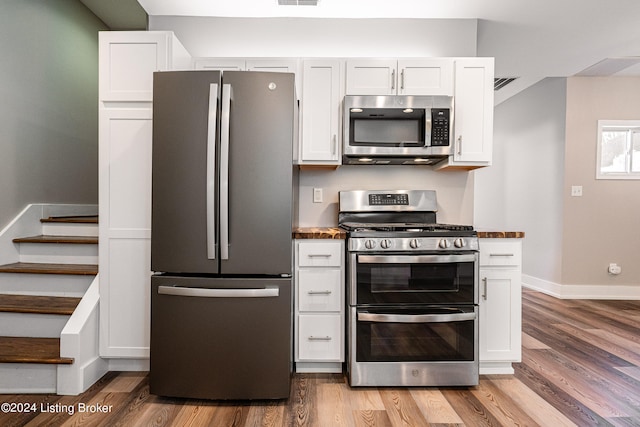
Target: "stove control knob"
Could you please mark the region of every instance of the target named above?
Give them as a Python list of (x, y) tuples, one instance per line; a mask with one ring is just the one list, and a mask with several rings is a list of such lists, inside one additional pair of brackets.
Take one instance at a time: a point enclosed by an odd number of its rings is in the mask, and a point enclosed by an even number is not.
[(443, 239), (439, 241), (438, 246), (438, 247), (442, 249), (446, 249), (450, 247), (451, 245), (451, 244), (448, 240), (444, 239)]
[(373, 240), (366, 240), (364, 244), (366, 249), (374, 249), (376, 246), (376, 242)]
[(420, 247), (421, 245), (421, 241), (417, 239), (411, 239), (409, 243), (409, 245), (412, 249), (416, 249)]
[(466, 242), (464, 239), (460, 238), (459, 238), (454, 241), (454, 246), (457, 248), (463, 248), (465, 245), (466, 247)]
[(392, 243), (391, 240), (387, 239), (383, 239), (382, 241), (381, 239), (380, 245), (383, 249), (387, 249), (391, 247)]

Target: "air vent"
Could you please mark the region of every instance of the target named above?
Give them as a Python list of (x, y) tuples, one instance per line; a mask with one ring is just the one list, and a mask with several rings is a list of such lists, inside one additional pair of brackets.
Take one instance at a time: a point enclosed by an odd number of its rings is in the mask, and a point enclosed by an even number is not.
[(497, 91), (503, 88), (518, 78), (516, 77), (508, 77), (504, 78), (495, 78), (494, 81), (494, 91)]
[(278, 5), (285, 6), (317, 6), (318, 4), (318, 0), (278, 0)]

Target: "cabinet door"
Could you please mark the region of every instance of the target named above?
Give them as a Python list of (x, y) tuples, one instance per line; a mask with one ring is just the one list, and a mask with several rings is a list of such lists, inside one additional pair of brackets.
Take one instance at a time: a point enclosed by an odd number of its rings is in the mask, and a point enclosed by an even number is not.
[(302, 314), (298, 316), (298, 355), (297, 360), (324, 361), (342, 361), (343, 346), (342, 343), (342, 327), (341, 316), (338, 314), (333, 315), (319, 314)]
[(100, 217), (99, 254), (100, 276), (100, 356), (107, 357), (147, 358), (149, 354), (149, 304), (150, 268), (151, 190), (152, 110), (141, 109), (104, 109), (100, 110), (99, 137), (100, 141), (99, 156), (100, 173), (99, 180), (99, 211)]
[(506, 269), (480, 268), (480, 275), (480, 350), (480, 361), (519, 361), (521, 357), (521, 306), (520, 302), (521, 294), (520, 273), (519, 269)]
[(346, 79), (346, 95), (395, 95), (397, 86), (397, 60), (347, 60)]
[(310, 240), (306, 241), (302, 241), (298, 243), (298, 258), (297, 262), (300, 267), (330, 267), (328, 266), (340, 267), (343, 261), (342, 256), (342, 245), (340, 241), (322, 240)]
[(398, 60), (399, 79), (398, 86), (398, 94), (403, 95), (445, 95), (452, 96), (454, 91), (453, 78), (453, 60), (449, 58), (428, 58), (430, 59)]
[(99, 32), (99, 100), (104, 101), (152, 101), (153, 83), (153, 72), (169, 69), (169, 58), (168, 51), (169, 39), (166, 32)]
[(236, 58), (199, 58), (194, 60), (194, 68), (197, 70), (207, 70), (230, 71), (244, 71), (246, 68), (245, 60)]
[(455, 67), (455, 119), (454, 161), (461, 162), (485, 162), (490, 164), (492, 156), (493, 112), (493, 82), (494, 72), (493, 58), (465, 58), (456, 60)]
[(342, 308), (342, 286), (341, 274), (342, 270), (338, 268), (306, 268), (298, 270), (298, 310), (308, 312), (312, 311), (321, 312), (340, 312)]
[(340, 116), (340, 63), (336, 60), (310, 60), (304, 62), (303, 74), (302, 111), (302, 136), (299, 162), (303, 165), (306, 161), (315, 164), (340, 164), (340, 128), (339, 124)]
[(255, 60), (246, 60), (246, 69), (250, 71), (280, 72), (296, 73), (297, 69), (297, 60), (282, 60), (276, 59), (272, 60), (264, 59), (259, 59)]

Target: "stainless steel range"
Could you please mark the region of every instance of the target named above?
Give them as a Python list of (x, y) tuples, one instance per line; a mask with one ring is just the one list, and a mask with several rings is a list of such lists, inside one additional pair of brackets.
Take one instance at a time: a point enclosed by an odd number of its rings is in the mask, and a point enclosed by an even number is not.
[(339, 226), (348, 231), (347, 250), (347, 290), (349, 310), (347, 370), (351, 386), (470, 386), (478, 384), (478, 239), (473, 227), (465, 225), (438, 224), (436, 220), (437, 203), (435, 190), (395, 190), (391, 191), (340, 191)]

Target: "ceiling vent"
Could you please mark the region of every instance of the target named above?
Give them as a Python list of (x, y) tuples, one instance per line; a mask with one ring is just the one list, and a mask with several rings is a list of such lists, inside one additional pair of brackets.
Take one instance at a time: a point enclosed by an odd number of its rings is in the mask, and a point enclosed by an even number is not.
[(278, 0), (278, 5), (283, 6), (317, 6), (318, 4), (318, 0)]
[(504, 78), (494, 78), (494, 91), (497, 91), (503, 88), (518, 78), (516, 77), (506, 77)]

